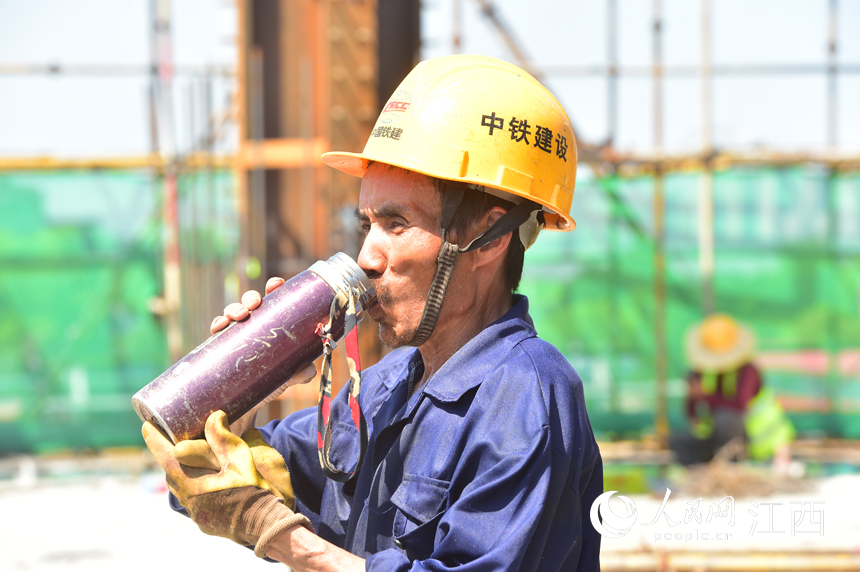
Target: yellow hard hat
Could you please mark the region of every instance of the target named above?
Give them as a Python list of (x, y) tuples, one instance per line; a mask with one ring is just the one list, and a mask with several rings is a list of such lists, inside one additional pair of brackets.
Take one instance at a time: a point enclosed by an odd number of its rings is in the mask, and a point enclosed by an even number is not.
[(323, 162), (343, 172), (362, 178), (371, 162), (379, 162), (442, 179), (483, 186), (484, 190), (517, 204), (526, 199), (543, 206), (543, 218), (547, 229), (569, 231), (576, 227), (570, 212), (576, 175), (577, 153), (573, 129), (566, 113), (555, 97), (527, 72), (509, 63), (485, 56), (456, 55), (431, 59), (418, 64), (403, 81), (384, 107), (362, 153), (330, 152), (322, 155)]

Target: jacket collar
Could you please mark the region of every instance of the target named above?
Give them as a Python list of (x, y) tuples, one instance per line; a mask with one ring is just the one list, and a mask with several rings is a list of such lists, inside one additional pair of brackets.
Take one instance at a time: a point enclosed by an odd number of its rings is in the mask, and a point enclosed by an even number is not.
[(455, 402), (472, 388), (477, 387), (494, 368), (498, 361), (504, 358), (522, 340), (537, 336), (533, 323), (528, 313), (528, 301), (525, 296), (515, 295), (512, 308), (498, 320), (491, 324), (463, 346), (432, 376), (422, 389), (423, 393), (445, 402)]

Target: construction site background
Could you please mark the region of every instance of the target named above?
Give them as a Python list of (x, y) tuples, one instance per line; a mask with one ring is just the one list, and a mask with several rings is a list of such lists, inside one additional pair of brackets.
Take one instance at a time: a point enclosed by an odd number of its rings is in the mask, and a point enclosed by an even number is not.
[[(130, 396), (169, 366), (165, 333), (157, 306), (162, 287), (162, 235), (160, 183), (147, 173), (123, 171), (93, 172), (0, 173), (0, 245), (4, 258), (0, 352), (4, 364), (0, 416), (0, 448), (6, 452), (45, 452), (67, 448), (139, 445), (139, 419), (129, 408)], [(860, 257), (860, 179), (856, 173), (833, 174), (813, 165), (779, 169), (760, 167), (728, 170), (714, 174), (716, 275), (713, 288), (716, 307), (740, 318), (757, 333), (766, 383), (774, 388), (801, 435), (857, 439), (860, 435), (860, 323), (857, 310)], [(577, 186), (577, 215), (586, 231), (566, 235), (545, 233), (528, 255), (522, 285), (540, 334), (559, 348), (586, 381), (586, 397), (594, 429), (603, 439), (634, 438), (654, 432), (655, 370), (652, 177), (583, 179)], [(686, 367), (681, 345), (686, 329), (701, 316), (703, 294), (698, 269), (696, 194), (700, 173), (677, 173), (665, 176), (666, 330), (668, 365), (667, 404), (671, 427), (682, 427)], [(237, 257), (237, 217), (231, 176), (225, 171), (179, 177), (183, 264), (194, 284), (186, 289), (204, 298), (223, 297), (225, 276)], [(215, 314), (185, 315), (186, 338), (202, 341), (201, 329)], [(309, 387), (300, 398), (312, 405), (316, 388)]]
[[(573, 207), (578, 229), (571, 234), (544, 233), (526, 257), (522, 287), (540, 336), (558, 347), (583, 378), (589, 415), (606, 461), (606, 488), (633, 497), (643, 516), (657, 511), (665, 489), (672, 486), (676, 508), (698, 497), (737, 496), (739, 516), (754, 502), (828, 501), (829, 532), (793, 544), (735, 531), (747, 540), (726, 545), (661, 543), (645, 533), (604, 541), (605, 569), (753, 569), (762, 556), (772, 569), (859, 569), (860, 505), (849, 494), (860, 470), (860, 100), (859, 6), (855, 1), (814, 1), (817, 28), (798, 39), (792, 27), (798, 18), (768, 19), (766, 40), (752, 43), (746, 15), (775, 16), (781, 4), (761, 1), (747, 13), (739, 3), (604, 0), (545, 7), (570, 20), (570, 46), (535, 26), (542, 20), (514, 2), (451, 0), (428, 5), (390, 0), (257, 0), (189, 5), (153, 0), (133, 8), (151, 57), (136, 64), (62, 61), (10, 61), (0, 44), (0, 89), (14, 97), (35, 88), (26, 81), (72, 82), (135, 78), (145, 89), (138, 123), (147, 127), (146, 146), (121, 153), (43, 155), (32, 149), (55, 147), (30, 133), (17, 140), (8, 109), (0, 119), (0, 180), (0, 512), (22, 514), (39, 499), (86, 498), (103, 518), (86, 520), (94, 538), (106, 534), (110, 504), (131, 498), (144, 520), (128, 524), (144, 535), (165, 525), (155, 545), (175, 539), (253, 567), (255, 558), (224, 549), (160, 507), (164, 488), (143, 446), (130, 396), (207, 337), (210, 320), (249, 287), (261, 290), (268, 275), (292, 276), (338, 250), (356, 257), (361, 239), (352, 215), (358, 192), (357, 180), (328, 171), (317, 159), (323, 150), (360, 150), (387, 95), (420, 58), (461, 51), (499, 56), (527, 68), (559, 95), (578, 130), (580, 167)], [(703, 488), (689, 488), (691, 475), (677, 467), (664, 447), (668, 431), (684, 427), (685, 365), (682, 343), (687, 329), (712, 310), (732, 314), (757, 333), (760, 367), (798, 431), (791, 465), (776, 473), (758, 463), (698, 473)], [(131, 542), (119, 552), (80, 540), (42, 551), (34, 561), (0, 529), (4, 570), (111, 569), (134, 551), (142, 569), (156, 563)], [(172, 47), (180, 44), (176, 11), (192, 22), (195, 11), (218, 12), (236, 31), (216, 63), (174, 62)], [(722, 36), (767, 51), (767, 39), (816, 47), (797, 61), (722, 60), (711, 54)], [(738, 118), (769, 106), (757, 93), (782, 93), (771, 105), (798, 113), (773, 118), (774, 131), (759, 139), (720, 133), (720, 120), (736, 106)], [(316, 403), (317, 386), (295, 387), (263, 413), (272, 419)], [(362, 360), (372, 364), (384, 353), (371, 324), (361, 325)], [(679, 38), (694, 38), (683, 62), (665, 57)], [(56, 525), (73, 529), (88, 508), (82, 499), (77, 515)], [(806, 83), (795, 91), (772, 88), (800, 76)], [(729, 549), (741, 560), (718, 563), (712, 553)], [(109, 112), (72, 122), (110, 123)], [(345, 365), (337, 356), (335, 382), (346, 380)], [(28, 18), (57, 26), (33, 7)], [(726, 94), (751, 88), (747, 97)], [(805, 97), (810, 83), (820, 95)]]

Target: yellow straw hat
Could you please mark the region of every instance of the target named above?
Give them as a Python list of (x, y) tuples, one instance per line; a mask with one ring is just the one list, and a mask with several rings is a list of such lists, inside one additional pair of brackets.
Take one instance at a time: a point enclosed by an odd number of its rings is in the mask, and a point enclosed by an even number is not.
[(726, 314), (712, 314), (687, 332), (685, 343), (686, 356), (692, 367), (697, 370), (722, 372), (734, 369), (751, 360), (755, 353), (755, 337), (749, 329), (743, 326)]

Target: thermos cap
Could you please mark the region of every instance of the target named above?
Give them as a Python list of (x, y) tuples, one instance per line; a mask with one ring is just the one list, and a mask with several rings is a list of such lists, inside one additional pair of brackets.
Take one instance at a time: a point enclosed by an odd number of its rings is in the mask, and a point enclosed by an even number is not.
[(342, 292), (347, 295), (354, 294), (358, 300), (357, 313), (356, 317), (360, 320), (362, 313), (376, 302), (376, 291), (371, 281), (353, 259), (340, 251), (325, 261), (317, 261), (308, 270), (319, 276), (323, 280), (336, 292)]

